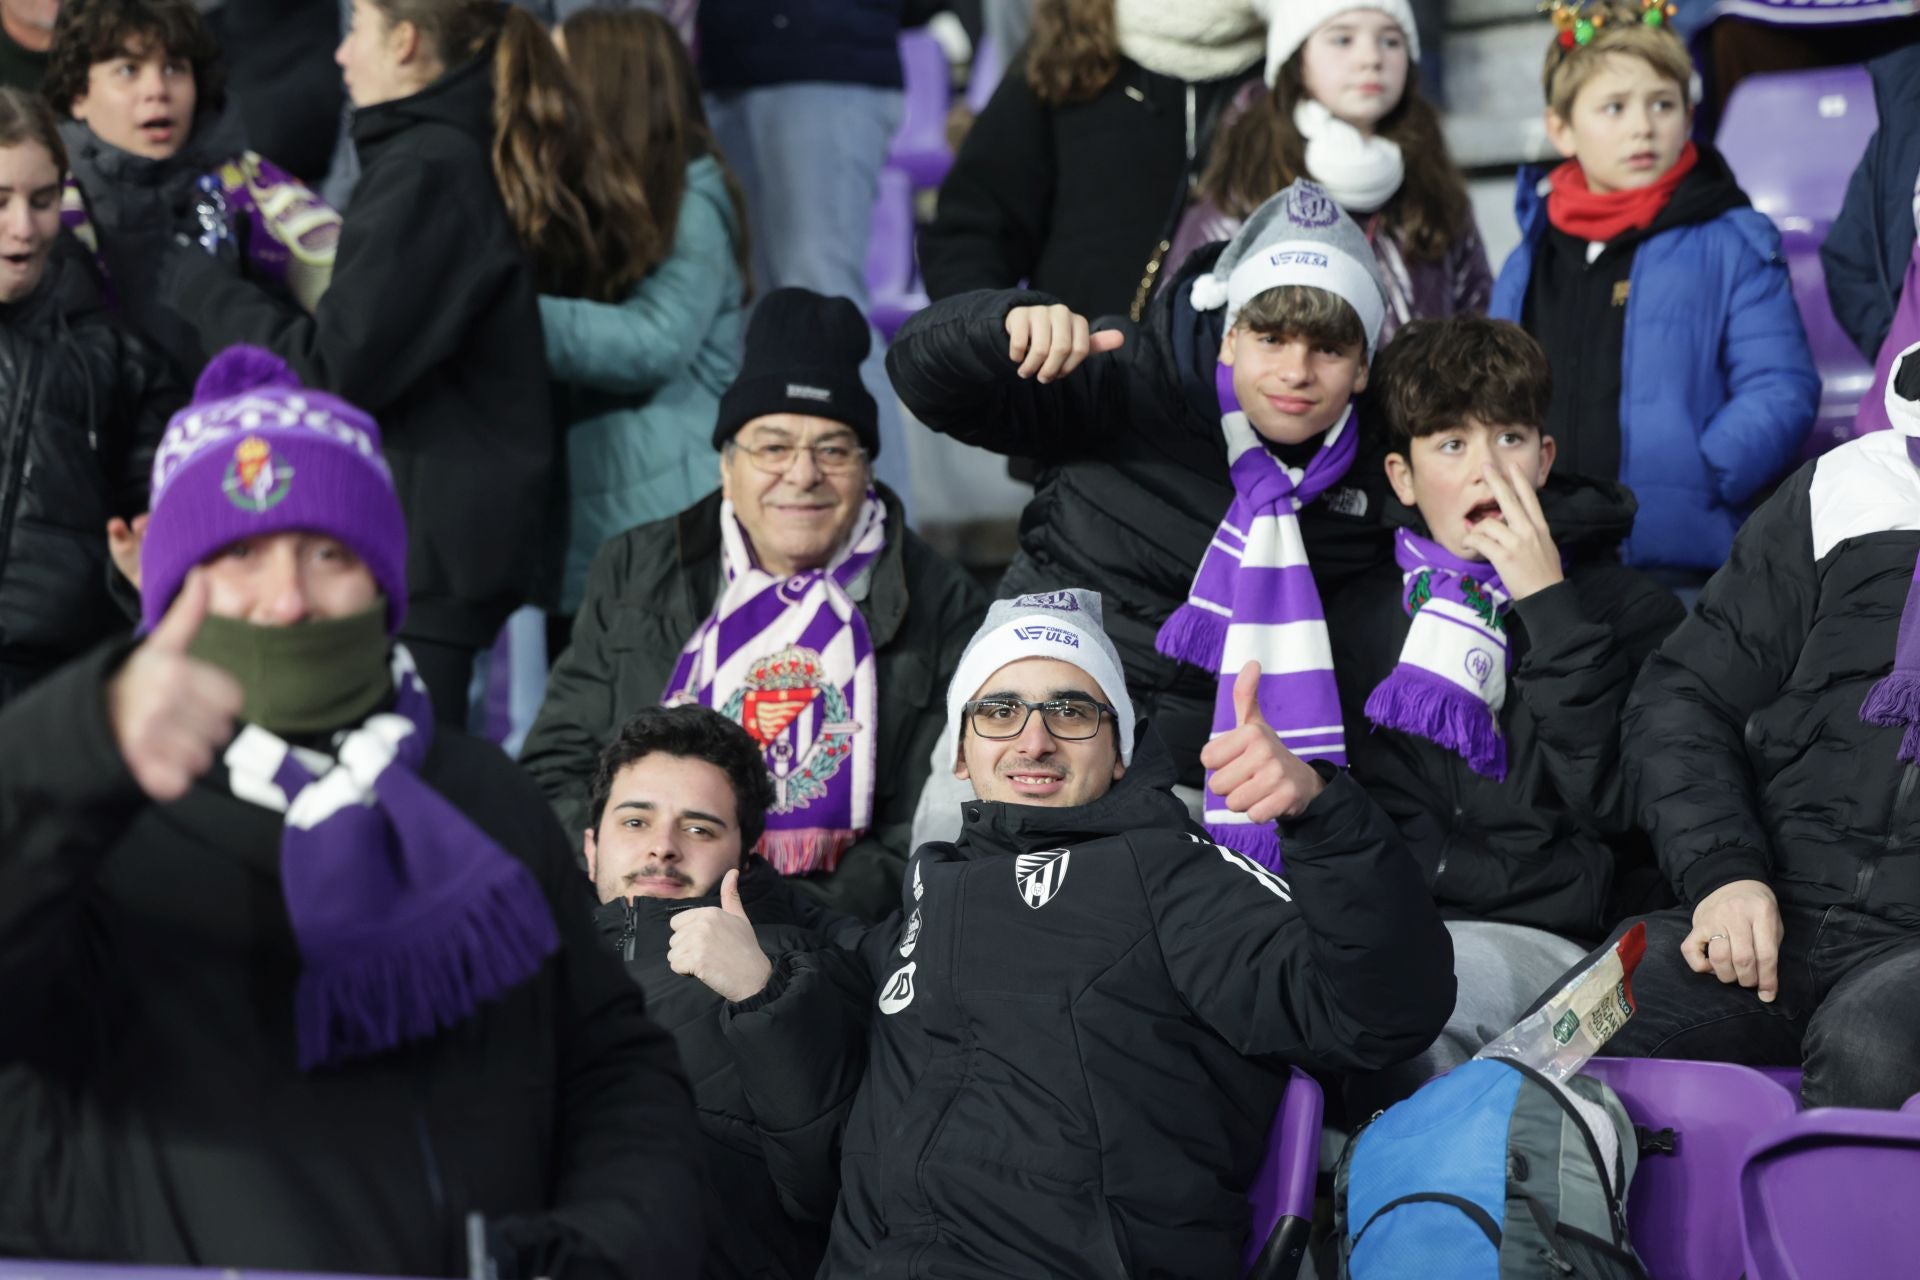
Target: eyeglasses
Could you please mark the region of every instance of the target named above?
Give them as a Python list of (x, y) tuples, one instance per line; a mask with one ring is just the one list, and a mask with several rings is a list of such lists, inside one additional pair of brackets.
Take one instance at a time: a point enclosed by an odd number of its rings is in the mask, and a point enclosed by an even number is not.
[(865, 462), (869, 452), (863, 447), (838, 441), (831, 441), (807, 446), (799, 446), (786, 442), (768, 442), (752, 446), (730, 444), (745, 454), (756, 468), (768, 474), (781, 475), (789, 471), (803, 452), (810, 453), (816, 468), (825, 475), (842, 475), (854, 471)]
[(1088, 740), (1098, 733), (1103, 715), (1118, 717), (1113, 707), (1083, 696), (1069, 695), (1038, 702), (1030, 702), (1008, 696), (965, 702), (963, 709), (975, 734), (984, 739), (1003, 740), (1018, 737), (1024, 730), (1033, 711), (1040, 710), (1045, 728), (1056, 739), (1067, 741)]

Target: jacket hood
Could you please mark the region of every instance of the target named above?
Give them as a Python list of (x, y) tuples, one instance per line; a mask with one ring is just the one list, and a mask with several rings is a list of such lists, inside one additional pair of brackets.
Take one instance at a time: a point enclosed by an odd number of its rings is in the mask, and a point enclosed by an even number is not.
[(1060, 808), (971, 800), (962, 804), (963, 830), (955, 846), (964, 856), (983, 857), (1027, 852), (1044, 845), (1065, 845), (1144, 830), (1194, 830), (1185, 805), (1170, 791), (1177, 777), (1170, 753), (1150, 724), (1143, 721), (1136, 733), (1133, 765), (1104, 795), (1085, 805)]
[(356, 145), (375, 144), (413, 125), (427, 123), (443, 124), (466, 133), (484, 148), (490, 147), (493, 136), (492, 108), (493, 102), (492, 67), (495, 47), (490, 43), (480, 54), (451, 69), (427, 87), (406, 97), (354, 110), (351, 132)]
[[(1626, 232), (1609, 243), (1611, 249), (1629, 246), (1676, 227), (1709, 222), (1734, 209), (1751, 207), (1749, 198), (1739, 186), (1724, 158), (1709, 144), (1697, 142), (1698, 157), (1694, 168), (1682, 179), (1670, 200), (1646, 229)], [(1516, 186), (1515, 213), (1525, 242), (1534, 243), (1547, 231), (1547, 180), (1550, 168), (1532, 164), (1521, 169)]]
[(59, 122), (59, 133), (68, 150), (72, 169), (82, 177), (83, 187), (90, 180), (138, 186), (159, 186), (182, 174), (200, 175), (247, 150), (247, 138), (236, 101), (231, 99), (212, 113), (198, 112), (186, 143), (173, 155), (162, 160), (135, 155), (102, 140), (82, 120), (66, 119)]
[(1195, 309), (1190, 298), (1192, 282), (1199, 276), (1210, 272), (1227, 244), (1223, 241), (1202, 246), (1190, 254), (1175, 277), (1156, 293), (1147, 312), (1147, 327), (1165, 336), (1181, 398), (1192, 412), (1211, 424), (1221, 417), (1215, 378), (1225, 328), (1223, 308), (1204, 312)]
[[(1625, 485), (1558, 471), (1550, 475), (1546, 484), (1537, 493), (1556, 546), (1569, 558), (1584, 559), (1613, 554), (1630, 533), (1637, 513), (1637, 499)], [(1383, 518), (1390, 527), (1405, 527), (1423, 536), (1431, 535), (1418, 511), (1400, 502), (1389, 490)]]

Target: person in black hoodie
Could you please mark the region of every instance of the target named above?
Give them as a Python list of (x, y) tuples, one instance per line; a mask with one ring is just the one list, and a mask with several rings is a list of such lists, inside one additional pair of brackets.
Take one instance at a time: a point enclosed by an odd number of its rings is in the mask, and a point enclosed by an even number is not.
[(60, 230), (59, 195), (66, 159), (52, 114), (36, 94), (0, 88), (0, 379), (0, 705), (65, 662), (127, 627), (110, 594), (104, 528), (145, 510), (147, 477), (166, 416), (182, 397), (163, 356), (109, 318), (82, 248)]
[(141, 549), (142, 644), (112, 643), (64, 668), (0, 713), (0, 1255), (205, 1267), (422, 1276), (512, 1275), (574, 1280), (693, 1280), (702, 1243), (696, 1123), (672, 1046), (599, 938), (569, 849), (533, 785), (493, 747), (438, 725), (397, 631), (405, 610), (405, 527), (373, 420), (356, 407), (305, 386), (272, 354), (243, 346), (214, 360), (157, 450), (150, 529)]
[(533, 267), (508, 217), (488, 156), (495, 136), (492, 72), (504, 7), (474, 0), (357, 0), (351, 29), (337, 53), (356, 112), (352, 131), (363, 167), (328, 291), (310, 316), (226, 268), (217, 257), (177, 242), (166, 251), (159, 286), (165, 301), (211, 350), (242, 341), (266, 346), (287, 359), (308, 382), (366, 406), (387, 424), (387, 456), (410, 523), (408, 643), (443, 720), (464, 724), (474, 654), (493, 640), (509, 613), (528, 598), (541, 558), (555, 443)]
[[(763, 985), (773, 956), (827, 946), (830, 934), (857, 925), (816, 905), (752, 852), (775, 794), (758, 746), (741, 726), (705, 706), (648, 707), (637, 713), (600, 756), (591, 783), (591, 826), (583, 835), (587, 864), (601, 903), (595, 920), (646, 996), (650, 1016), (673, 1035), (692, 1083), (704, 1135), (709, 1236), (704, 1275), (715, 1280), (806, 1280), (817, 1272), (825, 1247), (825, 1224), (799, 1221), (781, 1201), (748, 1097), (723, 1034), (721, 1011), (728, 998), (748, 996)], [(738, 935), (739, 969), (708, 971), (707, 984), (684, 975), (703, 964), (711, 936)], [(838, 1055), (824, 1055), (830, 1073), (843, 1070)], [(813, 1064), (794, 1060), (787, 1069), (805, 1071)], [(837, 1091), (831, 1079), (820, 1087), (824, 1096)]]
[[(1087, 322), (1045, 294), (1022, 290), (969, 292), (934, 304), (908, 321), (889, 352), (888, 367), (903, 402), (928, 427), (966, 443), (1039, 461), (1044, 469), (1037, 494), (1022, 516), (1019, 550), (999, 586), (1000, 595), (1020, 595), (1084, 583), (1109, 600), (1108, 630), (1122, 656), (1130, 694), (1166, 740), (1180, 784), (1201, 785), (1200, 755), (1220, 703), (1218, 672), (1182, 663), (1155, 647), (1160, 630), (1189, 594), (1206, 553), (1237, 495), (1223, 421), (1222, 370), (1272, 456), (1288, 467), (1303, 468), (1328, 449), (1353, 394), (1362, 389), (1384, 303), (1363, 237), (1312, 183), (1299, 182), (1263, 205), (1226, 247), (1197, 250), (1182, 277), (1157, 297), (1147, 323), (1090, 334)], [(1299, 532), (1321, 598), (1388, 557), (1388, 535), (1379, 517), (1387, 486), (1376, 464), (1348, 466), (1299, 511)], [(1269, 252), (1297, 237), (1323, 258), (1333, 237), (1354, 250), (1336, 257), (1352, 270), (1314, 271), (1300, 259), (1268, 265)], [(1254, 295), (1229, 294), (1239, 282), (1271, 281)], [(1301, 226), (1286, 210), (1298, 208), (1314, 226)]]
[(57, 21), (45, 90), (55, 109), (68, 117), (61, 127), (74, 165), (62, 208), (65, 223), (95, 255), (112, 297), (129, 321), (173, 359), (184, 378), (194, 377), (212, 353), (162, 305), (156, 286), (164, 250), (187, 213), (205, 196), (208, 216), (235, 238), (228, 267), (290, 304), (311, 310), (329, 283), (341, 218), (298, 179), (249, 148), (241, 110), (226, 97), (221, 50), (191, 0), (69, 0)]
[[(1426, 1054), (1361, 1086), (1371, 1110), (1465, 1060), (1524, 1013), (1539, 992), (1626, 913), (1647, 909), (1646, 859), (1633, 826), (1619, 739), (1620, 718), (1635, 671), (1684, 614), (1672, 592), (1618, 561), (1618, 545), (1632, 527), (1635, 501), (1619, 484), (1553, 475), (1556, 440), (1541, 431), (1552, 385), (1544, 351), (1518, 326), (1477, 316), (1413, 322), (1387, 348), (1376, 371), (1374, 402), (1387, 420), (1399, 563), (1360, 578), (1329, 609), (1329, 628), (1339, 640), (1337, 669), (1355, 776), (1394, 821), (1417, 858), (1453, 935), (1461, 995), (1447, 1029)], [(1494, 736), (1471, 738), (1450, 727), (1477, 718)], [(1476, 650), (1495, 661), (1473, 664)]]
[[(948, 689), (947, 767), (972, 786), (962, 838), (919, 848), (897, 912), (858, 944), (781, 956), (752, 995), (731, 987), (725, 1027), (764, 1137), (789, 1155), (777, 1171), (800, 1202), (835, 1206), (824, 1278), (924, 1274), (955, 1277), (1236, 1276), (1249, 1225), (1247, 1199), (1291, 1062), (1327, 1069), (1379, 1068), (1418, 1049), (1443, 1022), (1454, 995), (1448, 935), (1393, 827), (1345, 772), (1297, 759), (1264, 722), (1254, 695), (1260, 670), (1249, 662), (1236, 697), (1239, 725), (1207, 748), (1221, 794), (1235, 810), (1285, 832), (1288, 878), (1206, 839), (1171, 792), (1172, 768), (1153, 731), (1137, 724), (1094, 592), (1070, 589), (995, 603)], [(871, 1023), (865, 1066), (828, 1089), (787, 1065), (840, 1058)], [(704, 980), (725, 967), (718, 947), (688, 967)], [(838, 1144), (821, 1140), (823, 1116), (846, 1116)]]

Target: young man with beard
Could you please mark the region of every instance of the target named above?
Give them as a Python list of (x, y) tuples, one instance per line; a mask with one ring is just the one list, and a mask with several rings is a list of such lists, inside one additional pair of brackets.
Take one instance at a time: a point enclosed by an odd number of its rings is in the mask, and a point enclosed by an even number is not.
[[(948, 686), (947, 760), (972, 787), (960, 839), (916, 851), (897, 913), (857, 946), (781, 955), (756, 991), (728, 986), (727, 1032), (764, 1136), (788, 1151), (788, 1192), (807, 1204), (831, 1204), (837, 1155), (838, 1189), (824, 1278), (922, 1273), (956, 1277), (1234, 1275), (1249, 1225), (1246, 1198), (1291, 1064), (1337, 1070), (1381, 1068), (1424, 1047), (1445, 1019), (1454, 995), (1449, 936), (1394, 828), (1345, 773), (1288, 753), (1258, 709), (1259, 666), (1249, 661), (1235, 686), (1236, 725), (1204, 749), (1216, 795), (1251, 822), (1277, 824), (1286, 849), (1287, 878), (1205, 837), (1170, 790), (1174, 773), (1156, 734), (1138, 725), (1095, 593), (1072, 589), (995, 603)], [(704, 936), (695, 976), (726, 974), (749, 944), (724, 944), (721, 913), (709, 909), (681, 925)], [(841, 1059), (871, 1022), (863, 1076), (851, 1072), (836, 1094), (811, 1078), (797, 1088), (789, 1063)], [(838, 1144), (820, 1142), (818, 1129), (845, 1114)]]

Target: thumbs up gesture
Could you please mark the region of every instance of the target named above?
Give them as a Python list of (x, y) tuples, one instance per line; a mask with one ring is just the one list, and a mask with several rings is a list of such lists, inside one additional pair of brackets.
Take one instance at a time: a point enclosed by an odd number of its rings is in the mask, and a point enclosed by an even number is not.
[(690, 909), (671, 917), (672, 935), (668, 952), (669, 967), (676, 973), (695, 978), (731, 1003), (745, 1000), (763, 991), (772, 974), (772, 964), (761, 950), (739, 894), (739, 870), (728, 870), (720, 885), (721, 906)]
[(137, 783), (154, 800), (163, 803), (178, 799), (210, 768), (215, 754), (230, 738), (244, 701), (241, 686), (225, 671), (187, 655), (187, 649), (208, 613), (209, 586), (203, 569), (192, 570), (166, 615), (105, 686), (109, 720), (120, 751)]
[(1301, 814), (1326, 785), (1316, 771), (1291, 753), (1264, 719), (1258, 700), (1261, 669), (1257, 661), (1249, 661), (1237, 675), (1233, 691), (1237, 727), (1212, 739), (1201, 752), (1200, 761), (1213, 774), (1208, 783), (1209, 790), (1225, 798), (1228, 809), (1245, 814), (1254, 822), (1262, 823)]

